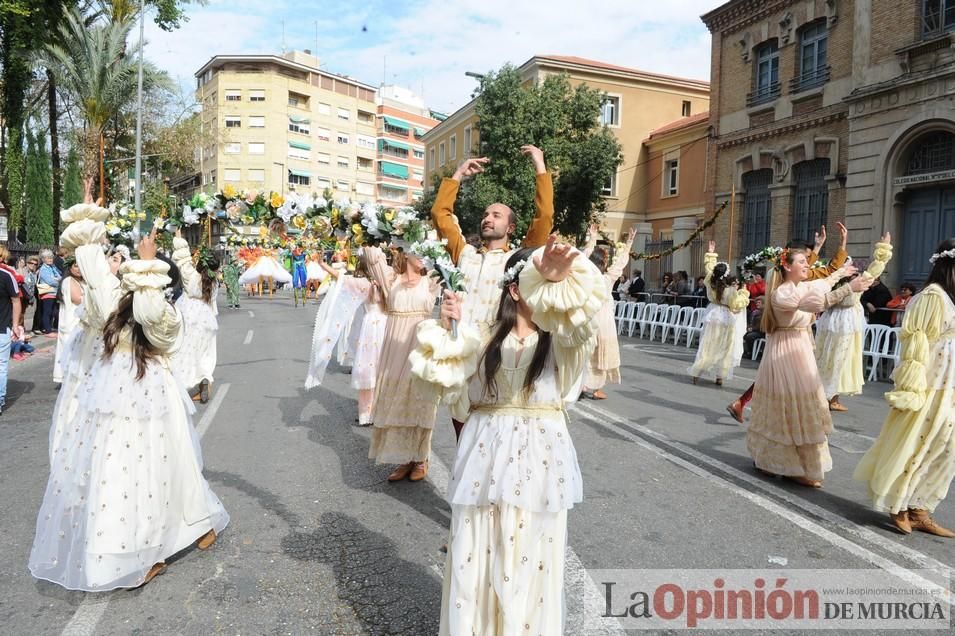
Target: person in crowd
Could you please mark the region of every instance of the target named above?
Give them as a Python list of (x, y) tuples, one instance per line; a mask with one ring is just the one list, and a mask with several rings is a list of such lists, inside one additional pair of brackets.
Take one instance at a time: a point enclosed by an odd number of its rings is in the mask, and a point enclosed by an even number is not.
[(52, 251), (44, 248), (40, 253), (42, 264), (39, 270), (39, 281), (37, 285), (37, 291), (40, 303), (39, 308), (41, 315), (41, 328), (43, 334), (55, 336), (53, 316), (56, 310), (57, 298), (57, 293), (62, 277), (62, 272), (54, 264), (55, 257)]
[(672, 291), (673, 301), (680, 306), (687, 306), (692, 304), (693, 300), (688, 296), (692, 296), (692, 288), (690, 282), (688, 272), (681, 270), (676, 273)]
[(893, 328), (901, 323), (900, 317), (905, 310), (909, 302), (917, 292), (916, 286), (911, 283), (902, 283), (899, 289), (899, 293), (888, 302), (886, 308), (897, 310), (890, 313), (890, 323)]
[(23, 338), (23, 328), (21, 324), (21, 315), (22, 307), (19, 288), (14, 275), (5, 269), (0, 269), (0, 414), (5, 405), (11, 345), (12, 342), (19, 341)]
[(56, 384), (61, 384), (69, 364), (68, 356), (69, 342), (69, 337), (80, 321), (77, 312), (83, 301), (83, 278), (78, 264), (74, 257), (68, 257), (65, 261), (67, 275), (61, 280), (58, 331), (58, 335), (54, 360), (53, 379)]
[(747, 312), (747, 332), (744, 336), (743, 342), (744, 352), (744, 356), (752, 358), (753, 348), (758, 339), (765, 338), (765, 332), (762, 331), (761, 324), (763, 309), (763, 298), (755, 300), (755, 307)]
[(660, 285), (660, 293), (664, 295), (663, 302), (669, 304), (672, 302), (672, 297), (674, 286), (673, 274), (667, 272), (663, 274)]
[(752, 275), (752, 279), (746, 283), (746, 287), (750, 294), (750, 310), (754, 309), (755, 303), (757, 298), (761, 298), (765, 295), (766, 289), (766, 283), (763, 274), (756, 270)]
[(615, 280), (612, 287), (612, 300), (618, 301), (622, 299), (622, 297), (626, 296), (629, 285), (629, 280), (623, 271)]
[(19, 361), (28, 358), (35, 350), (35, 348), (30, 341), (33, 335), (28, 332), (24, 332), (21, 339), (11, 341), (10, 358), (13, 360)]
[(876, 278), (872, 286), (861, 296), (861, 302), (865, 310), (868, 323), (887, 326), (891, 326), (891, 316), (893, 312), (882, 311), (892, 299), (892, 295), (888, 287), (884, 285), (880, 278)]
[(31, 324), (30, 331), (38, 335), (41, 331), (41, 313), (39, 309), (36, 293), (36, 288), (39, 281), (39, 276), (38, 272), (40, 264), (40, 258), (36, 255), (31, 255), (26, 258), (26, 266), (23, 276), (23, 287), (21, 291), (22, 304), (21, 321), (23, 321), (29, 306), (34, 306), (34, 312)]
[(642, 276), (642, 270), (633, 270), (627, 291), (632, 300), (640, 300), (639, 295), (645, 293), (646, 282)]
[(893, 524), (904, 535), (916, 530), (946, 538), (955, 538), (955, 532), (938, 524), (930, 515), (948, 494), (955, 471), (955, 428), (953, 424), (953, 394), (955, 390), (955, 340), (951, 336), (955, 331), (955, 237), (941, 243), (931, 258), (932, 268), (924, 289), (909, 302), (901, 325), (902, 355), (901, 364), (893, 375), (895, 388), (884, 395), (891, 407), (877, 439), (856, 467), (854, 478), (867, 483), (870, 498), (875, 509), (889, 514)]
[(697, 299), (693, 301), (694, 306), (699, 307), (704, 307), (708, 306), (709, 302), (707, 289), (705, 283), (705, 276), (701, 276), (695, 279), (695, 286), (691, 295)]

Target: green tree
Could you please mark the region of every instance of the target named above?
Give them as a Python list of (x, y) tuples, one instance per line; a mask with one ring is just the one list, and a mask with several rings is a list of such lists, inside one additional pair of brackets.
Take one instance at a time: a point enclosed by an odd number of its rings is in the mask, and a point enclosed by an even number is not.
[(24, 192), (25, 203), (24, 212), (27, 240), (30, 242), (48, 245), (53, 243), (54, 237), (52, 189), (50, 159), (46, 149), (45, 139), (28, 131), (26, 136), (27, 140)]
[(63, 182), (62, 208), (67, 208), (75, 204), (83, 202), (83, 187), (78, 154), (75, 147), (71, 147), (68, 153)]
[[(155, 9), (156, 13), (153, 19), (156, 25), (166, 31), (171, 31), (181, 26), (188, 18), (185, 13), (184, 5), (192, 4), (205, 5), (207, 0), (146, 0), (146, 5)], [(111, 22), (123, 24), (131, 23), (139, 16), (140, 0), (108, 0), (103, 3), (103, 12)]]
[[(477, 231), (484, 209), (493, 202), (504, 202), (516, 212), (518, 219), (518, 236), (523, 235), (534, 214), (535, 177), (532, 165), (519, 151), (523, 144), (534, 144), (543, 150), (548, 167), (555, 177), (555, 230), (566, 236), (582, 237), (588, 224), (602, 213), (605, 206), (601, 191), (622, 161), (621, 146), (612, 133), (598, 121), (604, 94), (583, 84), (572, 86), (566, 75), (551, 75), (538, 85), (526, 85), (517, 69), (507, 64), (501, 70), (484, 75), (477, 91), (475, 108), (481, 148), (466, 150), (491, 159), (484, 173), (463, 183), (455, 210), (465, 234)], [(417, 207), (422, 214), (428, 212), (434, 199), (433, 191), (422, 198)], [(436, 184), (455, 169), (451, 166), (444, 175), (436, 175), (431, 181)]]
[(5, 153), (5, 175), (7, 182), (7, 187), (9, 226), (13, 232), (22, 229), (23, 221), (24, 161), (21, 133), (19, 129), (9, 129)]

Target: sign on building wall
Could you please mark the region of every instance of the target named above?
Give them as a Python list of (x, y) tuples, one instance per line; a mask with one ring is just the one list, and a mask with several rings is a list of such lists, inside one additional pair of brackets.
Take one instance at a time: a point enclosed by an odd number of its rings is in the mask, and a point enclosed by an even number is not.
[(899, 177), (894, 179), (894, 185), (899, 186), (911, 185), (928, 183), (951, 180), (955, 180), (955, 170), (944, 171)]

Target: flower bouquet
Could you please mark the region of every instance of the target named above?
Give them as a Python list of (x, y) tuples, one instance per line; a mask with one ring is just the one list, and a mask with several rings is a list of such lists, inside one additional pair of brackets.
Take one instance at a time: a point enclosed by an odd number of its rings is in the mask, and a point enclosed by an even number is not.
[(112, 245), (125, 245), (131, 249), (139, 238), (138, 221), (146, 219), (146, 214), (142, 212), (137, 213), (133, 208), (125, 204), (114, 203), (109, 206), (110, 216), (105, 223), (107, 234)]
[[(410, 244), (409, 252), (419, 258), (426, 269), (431, 271), (431, 276), (440, 281), (443, 288), (456, 293), (465, 291), (463, 274), (453, 262), (446, 248), (447, 240), (428, 237)], [(452, 321), (452, 334), (455, 339), (458, 334), (457, 321)]]

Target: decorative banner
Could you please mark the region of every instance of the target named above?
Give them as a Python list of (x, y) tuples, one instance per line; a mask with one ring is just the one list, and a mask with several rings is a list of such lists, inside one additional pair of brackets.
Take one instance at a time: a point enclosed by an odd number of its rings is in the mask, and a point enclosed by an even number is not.
[(698, 227), (685, 241), (662, 252), (654, 254), (630, 252), (630, 258), (634, 260), (656, 260), (672, 254), (687, 247), (707, 229), (713, 225), (728, 205), (728, 201), (726, 201), (714, 212), (713, 216)]

